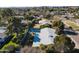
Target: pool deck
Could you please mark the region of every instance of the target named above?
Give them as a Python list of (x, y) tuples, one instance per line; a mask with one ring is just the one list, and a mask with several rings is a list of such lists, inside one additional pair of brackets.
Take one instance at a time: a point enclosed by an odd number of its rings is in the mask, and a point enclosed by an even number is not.
[(31, 46), (35, 47), (37, 47), (41, 44), (40, 43), (39, 33), (35, 33), (34, 40), (33, 41), (33, 45)]

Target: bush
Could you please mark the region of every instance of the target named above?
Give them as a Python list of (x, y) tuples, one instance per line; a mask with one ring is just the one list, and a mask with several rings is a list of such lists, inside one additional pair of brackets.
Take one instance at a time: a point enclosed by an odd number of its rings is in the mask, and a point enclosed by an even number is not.
[(52, 27), (48, 24), (44, 24), (46, 25), (42, 25), (41, 24), (40, 29), (46, 28), (48, 28)]
[(54, 45), (53, 44), (49, 44), (48, 46), (47, 44), (46, 53), (54, 53), (55, 52)]
[(15, 50), (15, 46), (13, 45), (9, 45), (5, 47), (4, 50), (7, 54), (8, 51), (8, 53), (16, 51)]
[(45, 45), (41, 44), (40, 47), (43, 51), (44, 50), (48, 47)]
[(29, 32), (27, 40), (25, 44), (28, 45), (32, 45), (33, 43), (33, 38), (34, 38)]
[(61, 52), (70, 52), (74, 49), (75, 45), (75, 43), (71, 40), (72, 39), (64, 35), (58, 35), (60, 36), (56, 36), (54, 40), (54, 42), (55, 50)]
[(45, 51), (47, 53), (53, 53), (57, 52), (57, 50), (56, 52), (53, 44), (45, 45), (41, 44), (40, 46), (41, 50)]
[(53, 22), (53, 27), (55, 27), (63, 30), (64, 28), (64, 24), (61, 20), (57, 20)]
[(62, 29), (56, 28), (56, 32), (55, 33), (59, 35), (64, 33)]

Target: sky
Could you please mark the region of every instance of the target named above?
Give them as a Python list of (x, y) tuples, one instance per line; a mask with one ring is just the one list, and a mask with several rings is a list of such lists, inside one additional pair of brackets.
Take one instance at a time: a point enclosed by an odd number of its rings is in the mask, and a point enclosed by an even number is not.
[(0, 0), (0, 7), (33, 7), (37, 6), (35, 7), (40, 6), (72, 6), (70, 5), (75, 6), (79, 5), (78, 1), (79, 3), (79, 0)]

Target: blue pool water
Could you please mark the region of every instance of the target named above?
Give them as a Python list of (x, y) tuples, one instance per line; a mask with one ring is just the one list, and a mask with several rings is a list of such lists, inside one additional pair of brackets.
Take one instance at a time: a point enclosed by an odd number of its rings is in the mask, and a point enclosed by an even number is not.
[(40, 34), (35, 33), (34, 40), (34, 42), (40, 42), (39, 35)]
[(29, 31), (32, 32), (40, 32), (40, 29), (32, 28), (30, 28)]
[[(41, 31), (39, 29), (33, 28), (29, 28), (28, 32), (26, 32), (21, 42), (21, 45), (24, 45), (28, 38), (28, 33), (30, 32), (39, 33)], [(35, 40), (32, 42), (38, 42), (39, 40), (39, 39), (37, 34), (36, 33), (33, 40)], [(26, 38), (27, 38), (27, 39), (26, 40)]]
[(33, 28), (29, 28), (31, 29), (28, 31), (33, 32), (35, 33), (34, 37), (34, 41), (32, 42), (39, 42), (40, 41), (39, 36), (39, 34), (38, 34), (40, 31), (40, 29)]

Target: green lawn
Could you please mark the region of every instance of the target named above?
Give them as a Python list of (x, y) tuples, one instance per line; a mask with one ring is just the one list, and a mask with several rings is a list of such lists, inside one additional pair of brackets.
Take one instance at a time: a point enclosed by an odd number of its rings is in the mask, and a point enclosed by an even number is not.
[(4, 51), (7, 46), (12, 45), (15, 47), (18, 47), (19, 45), (11, 41), (9, 43), (4, 45), (0, 50)]
[[(11, 40), (10, 39), (9, 43), (5, 44), (0, 50), (1, 51), (5, 51), (5, 48), (9, 46), (14, 46), (15, 48), (20, 46), (18, 45), (20, 44), (17, 44)], [(16, 34), (13, 34), (14, 36), (12, 39), (16, 38)]]
[(79, 24), (78, 26), (75, 22), (68, 20), (64, 22), (69, 25), (71, 27), (76, 30), (79, 30)]

